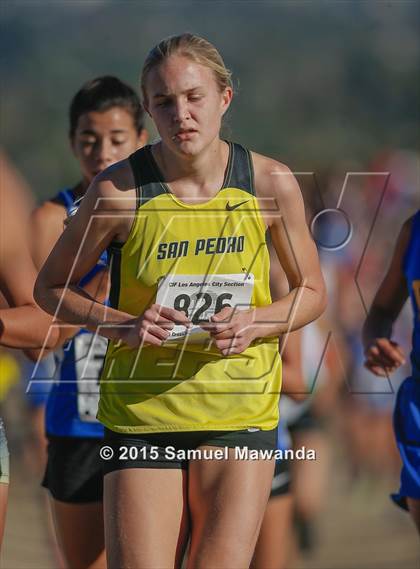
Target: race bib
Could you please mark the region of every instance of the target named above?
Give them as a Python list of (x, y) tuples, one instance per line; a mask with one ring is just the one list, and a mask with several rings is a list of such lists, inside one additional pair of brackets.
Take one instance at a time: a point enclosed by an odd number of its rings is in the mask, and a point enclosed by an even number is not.
[(226, 307), (236, 308), (236, 310), (249, 309), (254, 285), (254, 275), (246, 273), (238, 274), (196, 275), (167, 275), (160, 282), (156, 299), (157, 304), (184, 312), (194, 325), (189, 329), (181, 325), (175, 325), (166, 342), (181, 342), (188, 334), (190, 342), (198, 343), (209, 337), (209, 333), (200, 327), (200, 323), (209, 321), (211, 316), (219, 312)]
[(83, 333), (77, 335), (74, 339), (74, 344), (75, 364), (77, 380), (77, 400), (78, 412), (80, 420), (88, 422), (97, 422), (96, 416), (98, 408), (99, 398), (99, 381), (107, 348), (107, 340), (101, 336), (88, 333)]

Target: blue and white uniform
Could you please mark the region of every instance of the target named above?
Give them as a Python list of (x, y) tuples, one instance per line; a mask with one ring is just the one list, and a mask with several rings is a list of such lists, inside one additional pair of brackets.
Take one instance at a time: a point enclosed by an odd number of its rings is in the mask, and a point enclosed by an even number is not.
[(403, 267), (412, 306), (414, 319), (411, 356), (412, 375), (403, 382), (398, 392), (394, 416), (394, 426), (397, 442), (403, 465), (401, 473), (401, 484), (399, 493), (392, 496), (395, 502), (407, 510), (406, 497), (420, 499), (420, 209), (414, 217), (412, 221), (411, 235), (403, 263)]
[[(57, 436), (91, 438), (103, 438), (103, 427), (96, 418), (99, 396), (99, 379), (107, 347), (107, 340), (86, 330), (82, 329), (55, 354), (57, 366), (55, 373), (55, 381), (51, 389), (46, 408), (46, 431), (48, 436)], [(59, 192), (55, 199), (65, 206), (68, 215), (72, 215), (77, 208), (75, 204), (75, 196), (71, 190), (66, 189)], [(101, 270), (107, 265), (107, 253), (103, 252), (97, 264), (80, 282), (81, 287), (88, 282)]]

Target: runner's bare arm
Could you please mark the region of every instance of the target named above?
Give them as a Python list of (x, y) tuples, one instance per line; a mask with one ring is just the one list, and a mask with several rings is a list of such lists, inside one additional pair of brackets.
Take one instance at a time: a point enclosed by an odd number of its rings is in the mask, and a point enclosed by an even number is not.
[(34, 209), (30, 217), (31, 251), (32, 256), (36, 269), (39, 271), (45, 262), (52, 249), (59, 238), (64, 229), (64, 221), (66, 217), (66, 212), (64, 207), (57, 203), (47, 201)]
[[(309, 396), (309, 390), (305, 382), (302, 361), (302, 330), (297, 330), (283, 335), (279, 338), (279, 349), (282, 359), (282, 393), (297, 401), (303, 400)], [(271, 296), (274, 301), (278, 300), (285, 296), (289, 291), (289, 285), (285, 274), (280, 265), (273, 247), (270, 246), (270, 282)]]
[(408, 291), (403, 269), (403, 261), (410, 238), (412, 217), (404, 223), (400, 232), (389, 268), (375, 296), (363, 328), (363, 341), (366, 357), (365, 366), (376, 375), (384, 376), (404, 363), (405, 359), (402, 351), (398, 345), (391, 340), (393, 325), (401, 311), (408, 297)]
[(39, 309), (34, 300), (32, 292), (36, 277), (36, 270), (32, 261), (29, 248), (29, 238), (27, 232), (30, 196), (20, 177), (5, 157), (0, 155), (0, 169), (2, 180), (0, 186), (1, 192), (0, 223), (1, 227), (0, 252), (1, 261), (0, 280), (0, 288), (10, 307), (0, 310), (0, 344), (14, 348), (42, 347), (45, 342), (48, 347), (53, 347), (56, 342), (56, 332), (49, 329), (50, 320), (49, 316)]
[(297, 182), (291, 171), (285, 166), (268, 158), (257, 157), (255, 161), (257, 195), (260, 201), (260, 206), (271, 236), (272, 243), (289, 284), (290, 292), (280, 299), (275, 301), (269, 306), (256, 308), (255, 320), (261, 328), (256, 337), (272, 336), (281, 334), (289, 330), (297, 329), (314, 320), (323, 312), (326, 306), (326, 292), (316, 247), (306, 223), (303, 199)]
[[(42, 268), (53, 248), (64, 230), (64, 224), (67, 218), (64, 207), (51, 202), (48, 202), (35, 209), (31, 216), (32, 252), (32, 256), (36, 267), (38, 271)], [(101, 302), (104, 302), (107, 296), (107, 290), (108, 272), (105, 266), (102, 270), (93, 276), (83, 287), (86, 292)], [(57, 345), (61, 345), (59, 341)]]
[[(35, 289), (35, 297), (40, 306), (58, 319), (68, 323), (83, 326), (93, 331), (102, 325), (120, 324), (129, 320), (133, 316), (111, 308), (106, 307), (77, 285), (80, 281), (96, 264), (102, 252), (113, 241), (125, 242), (134, 218), (135, 204), (135, 191), (128, 188), (133, 187), (127, 161), (123, 161), (105, 171), (96, 178), (88, 190), (78, 210), (55, 245), (39, 274)], [(100, 332), (110, 339), (119, 339), (119, 332), (117, 328), (111, 327)]]
[(272, 160), (259, 156), (254, 161), (257, 194), (262, 215), (269, 230), (276, 254), (288, 281), (289, 291), (286, 295), (266, 306), (261, 306), (251, 310), (237, 311), (227, 306), (211, 318), (211, 325), (207, 326), (218, 348), (224, 356), (243, 352), (251, 342), (259, 338), (279, 336), (287, 332), (298, 329), (316, 319), (326, 308), (326, 290), (319, 263), (317, 249), (306, 224), (303, 200), (296, 180), (288, 168)]
[[(31, 229), (31, 252), (33, 260), (38, 272), (47, 259), (55, 244), (58, 240), (64, 229), (64, 223), (66, 219), (66, 212), (64, 207), (57, 203), (48, 201), (38, 207), (32, 212), (30, 221)], [(83, 288), (90, 295), (94, 297), (100, 302), (105, 301), (108, 279), (107, 271), (104, 266), (104, 270), (96, 274)], [(70, 326), (63, 322), (54, 320), (53, 316), (49, 315), (51, 324), (54, 322), (57, 333), (57, 340), (54, 347), (54, 351), (63, 345), (79, 331), (79, 326)], [(25, 350), (25, 354), (33, 361), (38, 361), (39, 357), (44, 358), (52, 349), (29, 349)]]
[(30, 348), (40, 348), (44, 346), (52, 348), (56, 345), (57, 337), (56, 331), (50, 329), (50, 317), (37, 306), (33, 297), (32, 292), (36, 277), (36, 271), (31, 258), (27, 244), (23, 242), (19, 245), (18, 241), (11, 239), (7, 246), (7, 251), (2, 251), (2, 268), (0, 274), (0, 287), (11, 308), (0, 310), (0, 344), (8, 347), (21, 349)]
[(310, 388), (306, 385), (304, 375), (302, 361), (302, 330), (296, 330), (283, 336), (280, 341), (280, 352), (282, 360), (282, 394), (287, 396), (296, 401), (304, 401), (310, 394)]
[(137, 347), (143, 342), (160, 346), (169, 334), (167, 328), (173, 327), (173, 321), (189, 325), (186, 315), (178, 311), (153, 305), (142, 315), (132, 315), (110, 307), (106, 307), (78, 286), (80, 279), (94, 267), (102, 252), (113, 241), (124, 243), (128, 237), (134, 218), (136, 199), (131, 170), (126, 160), (109, 168), (96, 178), (87, 192), (77, 213), (70, 222), (49, 256), (38, 277), (35, 289), (35, 297), (40, 306), (58, 319), (87, 328), (113, 340), (122, 340), (132, 347)]

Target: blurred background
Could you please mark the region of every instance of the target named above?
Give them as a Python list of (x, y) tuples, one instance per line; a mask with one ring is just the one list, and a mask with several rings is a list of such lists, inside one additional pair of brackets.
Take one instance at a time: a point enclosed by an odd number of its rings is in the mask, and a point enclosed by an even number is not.
[[(188, 31), (204, 36), (216, 45), (233, 74), (236, 95), (224, 127), (224, 136), (285, 163), (297, 174), (308, 210), (308, 223), (321, 209), (341, 207), (354, 229), (349, 243), (341, 245), (348, 221), (341, 215), (323, 214), (314, 226), (329, 291), (329, 310), (311, 329), (319, 340), (304, 349), (304, 358), (314, 363), (306, 370), (308, 386), (316, 386), (310, 402), (312, 423), (294, 434), (294, 444), (317, 449), (317, 464), (295, 465), (296, 518), (295, 543), (290, 565), (301, 569), (414, 569), (419, 567), (418, 543), (412, 521), (389, 500), (389, 493), (398, 488), (400, 464), (392, 433), (391, 417), (395, 391), (410, 369), (405, 368), (388, 380), (378, 380), (364, 371), (360, 333), (365, 313), (384, 274), (401, 224), (420, 206), (419, 130), (420, 4), (414, 1), (214, 1), (54, 1), (1, 1), (1, 146), (28, 183), (37, 202), (78, 181), (78, 168), (68, 145), (68, 102), (84, 82), (98, 75), (112, 74), (137, 87), (140, 70), (146, 54), (162, 37)], [(38, 423), (38, 401), (25, 395), (28, 365), (20, 353), (3, 350), (0, 354), (1, 375), (0, 414), (5, 420), (12, 460), (9, 508), (1, 563), (6, 569), (57, 568), (58, 561), (51, 536), (45, 498), (40, 486), (45, 450)], [(394, 336), (408, 352), (411, 322), (408, 306), (400, 319)], [(147, 123), (153, 139), (156, 131)]]

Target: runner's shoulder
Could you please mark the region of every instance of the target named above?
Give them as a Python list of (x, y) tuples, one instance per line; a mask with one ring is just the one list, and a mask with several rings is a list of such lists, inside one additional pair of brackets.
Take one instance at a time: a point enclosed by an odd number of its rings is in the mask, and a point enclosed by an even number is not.
[(94, 195), (98, 199), (103, 200), (103, 206), (107, 209), (130, 210), (135, 209), (136, 199), (136, 192), (135, 183), (131, 167), (128, 159), (124, 159), (108, 167), (95, 177), (88, 191), (90, 195)]
[(413, 222), (415, 215), (413, 215), (404, 222), (400, 230), (397, 241), (395, 249), (395, 255), (400, 258), (402, 264), (407, 249), (411, 239), (412, 230)]
[(401, 228), (400, 234), (401, 238), (408, 240), (410, 238), (414, 219), (416, 214), (414, 214), (406, 220), (403, 224)]
[(297, 199), (300, 199), (301, 195), (300, 189), (296, 179), (293, 173), (288, 166), (283, 163), (268, 157), (252, 152), (255, 180), (256, 191), (258, 196), (264, 198), (280, 199), (282, 203), (292, 202)]

